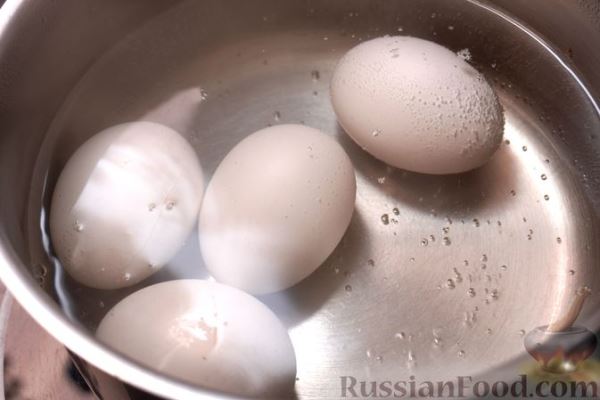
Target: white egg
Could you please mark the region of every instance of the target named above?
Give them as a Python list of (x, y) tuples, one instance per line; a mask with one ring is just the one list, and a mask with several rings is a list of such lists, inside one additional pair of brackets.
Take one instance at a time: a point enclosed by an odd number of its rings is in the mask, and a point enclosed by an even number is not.
[(102, 342), (146, 366), (196, 385), (253, 397), (264, 398), (279, 394), (290, 393), (295, 381), (296, 365), (294, 350), (286, 329), (271, 310), (253, 297), (237, 289), (213, 282), (197, 280), (180, 280), (161, 283), (140, 290), (127, 297), (111, 309), (101, 322), (96, 334)]
[(503, 110), (494, 91), (482, 75), (456, 54), (433, 42), (411, 37), (391, 37), (387, 36), (365, 42), (351, 49), (340, 61), (335, 70), (331, 85), (332, 102), (340, 124), (358, 144), (372, 155), (392, 166), (421, 173), (438, 174), (460, 173), (479, 167), (489, 160), (501, 143), (504, 124)]
[(98, 133), (83, 144), (71, 157), (60, 175), (53, 194), (50, 215), (50, 232), (54, 248), (66, 271), (78, 282), (94, 288), (113, 289), (135, 284), (152, 274), (171, 259), (183, 244), (195, 225), (203, 192), (203, 174), (195, 152), (182, 136), (165, 126), (149, 122), (134, 122), (115, 126)]
[(280, 125), (261, 130), (251, 135), (238, 144), (220, 164), (207, 188), (199, 220), (199, 233), (201, 250), (208, 269), (217, 280), (255, 294), (260, 294), (282, 290), (295, 284), (313, 272), (333, 251), (343, 236), (351, 220), (355, 203), (356, 185), (354, 170), (350, 160), (340, 145), (331, 137), (315, 129), (299, 125)]

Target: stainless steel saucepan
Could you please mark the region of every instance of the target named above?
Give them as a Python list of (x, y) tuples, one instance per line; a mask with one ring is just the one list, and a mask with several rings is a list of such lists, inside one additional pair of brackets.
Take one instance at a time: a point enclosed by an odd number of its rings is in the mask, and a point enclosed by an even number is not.
[[(596, 332), (600, 326), (600, 255), (598, 223), (600, 208), (600, 113), (596, 100), (600, 94), (600, 3), (595, 0), (286, 0), (8, 0), (0, 9), (0, 277), (19, 302), (49, 332), (68, 347), (98, 396), (110, 400), (149, 398), (144, 392), (167, 399), (230, 398), (225, 394), (190, 386), (147, 369), (95, 341), (94, 330), (107, 310), (126, 295), (150, 283), (181, 277), (206, 277), (194, 236), (165, 270), (132, 288), (114, 291), (89, 290), (70, 279), (53, 256), (47, 230), (47, 209), (57, 177), (71, 153), (91, 135), (113, 124), (142, 119), (164, 123), (182, 133), (195, 148), (208, 176), (239, 139), (270, 124), (290, 121), (316, 127), (335, 136), (353, 159), (359, 182), (355, 216), (345, 237), (332, 256), (310, 277), (290, 290), (261, 298), (288, 326), (297, 356), (296, 396), (301, 399), (339, 398), (342, 376), (371, 381), (418, 379), (451, 380), (461, 375), (515, 378), (522, 363), (532, 362), (523, 345), (524, 334), (548, 323), (552, 316), (567, 310), (577, 289), (588, 285), (592, 291), (576, 324)], [(388, 168), (359, 149), (338, 127), (329, 99), (329, 81), (337, 59), (358, 42), (384, 35), (411, 35), (435, 41), (453, 50), (469, 49), (473, 65), (485, 74), (498, 93), (506, 113), (505, 142), (491, 162), (479, 170), (458, 176), (424, 176)], [(201, 90), (207, 101), (196, 102), (192, 94)], [(393, 220), (388, 225), (381, 222), (385, 213)]]

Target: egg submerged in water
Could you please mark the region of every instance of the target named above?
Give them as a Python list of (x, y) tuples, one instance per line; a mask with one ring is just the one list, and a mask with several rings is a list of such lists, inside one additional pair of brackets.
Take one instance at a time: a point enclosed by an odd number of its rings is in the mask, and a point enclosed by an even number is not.
[(179, 280), (157, 284), (140, 290), (127, 297), (112, 308), (100, 323), (96, 335), (104, 343), (146, 366), (193, 384), (253, 398), (289, 398), (295, 382), (296, 364), (294, 350), (286, 329), (271, 310), (253, 297), (237, 289), (213, 282), (197, 280)]
[(69, 275), (82, 284), (98, 289), (113, 289), (133, 285), (154, 273), (172, 258), (183, 244), (195, 225), (203, 192), (203, 174), (195, 152), (183, 137), (168, 127), (150, 122), (132, 122), (108, 128), (89, 139), (72, 155), (59, 176), (52, 198), (49, 226), (53, 247)]
[(438, 44), (417, 38), (402, 36), (391, 37), (387, 36), (362, 43), (352, 49), (339, 61), (332, 78), (331, 87), (332, 103), (340, 124), (356, 143), (372, 155), (392, 166), (416, 172), (432, 174), (446, 174), (459, 173), (480, 167), (489, 160), (498, 148), (502, 140), (504, 124), (503, 110), (493, 89), (481, 74), (456, 54)]
[(232, 149), (218, 167), (207, 188), (199, 219), (199, 235), (201, 251), (207, 267), (215, 279), (254, 294), (261, 294), (279, 291), (294, 285), (317, 269), (338, 245), (350, 223), (354, 208), (356, 189), (354, 169), (347, 154), (333, 138), (315, 129), (300, 125), (280, 125), (261, 130), (247, 137)]

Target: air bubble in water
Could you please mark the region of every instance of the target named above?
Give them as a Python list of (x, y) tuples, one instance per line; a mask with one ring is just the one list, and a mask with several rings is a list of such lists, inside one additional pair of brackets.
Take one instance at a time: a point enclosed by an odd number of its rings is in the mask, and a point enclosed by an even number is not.
[(353, 289), (351, 285), (346, 285), (345, 287), (345, 291), (349, 293), (352, 292)]
[(461, 283), (463, 279), (461, 274), (460, 273), (457, 268), (453, 268), (453, 271), (455, 275), (455, 280), (457, 283)]
[(388, 225), (389, 223), (389, 218), (388, 214), (383, 214), (381, 217), (381, 221), (384, 225)]
[(448, 279), (445, 284), (448, 289), (454, 289), (456, 287), (455, 283), (453, 279)]
[(84, 227), (82, 223), (76, 220), (74, 224), (74, 230), (77, 232), (82, 232), (84, 229)]
[(443, 243), (445, 246), (449, 246), (451, 245), (451, 241), (449, 237), (444, 237), (443, 239)]
[(311, 76), (313, 81), (316, 82), (320, 80), (320, 72), (318, 70), (315, 70), (311, 71)]
[(467, 48), (463, 49), (462, 49), (457, 52), (457, 56), (467, 62), (472, 60), (472, 55), (469, 49)]
[(420, 243), (422, 247), (423, 246), (428, 246), (429, 242), (426, 238), (423, 238)]
[(470, 298), (471, 297), (475, 297), (476, 295), (475, 289), (473, 288), (469, 288), (467, 292)]

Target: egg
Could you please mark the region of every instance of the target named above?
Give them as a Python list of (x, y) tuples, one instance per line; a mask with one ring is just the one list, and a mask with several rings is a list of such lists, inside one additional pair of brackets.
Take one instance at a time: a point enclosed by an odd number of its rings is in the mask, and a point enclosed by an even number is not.
[(215, 279), (254, 294), (262, 294), (283, 290), (295, 284), (315, 271), (333, 251), (343, 237), (353, 214), (356, 192), (356, 181), (352, 163), (342, 147), (331, 137), (315, 129), (300, 125), (278, 125), (258, 131), (241, 141), (222, 161), (208, 185), (199, 218), (199, 237), (202, 254), (209, 271)]
[(176, 280), (149, 286), (130, 295), (114, 306), (102, 320), (96, 333), (99, 340), (121, 353), (144, 365), (165, 374), (200, 386), (256, 398), (283, 398), (284, 393), (290, 393), (295, 382), (296, 366), (294, 350), (286, 329), (270, 309), (253, 297), (237, 289), (214, 282), (198, 280)]
[(196, 223), (204, 187), (202, 170), (194, 150), (182, 136), (166, 126), (149, 122), (132, 122), (111, 127), (95, 135), (83, 144), (70, 158), (59, 176), (52, 197), (49, 221), (52, 244), (66, 271), (77, 281), (90, 287), (102, 289), (115, 289), (135, 284), (152, 274), (171, 259), (184, 243)]
[(447, 174), (460, 173), (480, 167), (488, 161), (498, 148), (502, 140), (504, 124), (503, 109), (493, 89), (479, 72), (455, 53), (433, 42), (406, 36), (387, 36), (364, 42), (350, 50), (339, 62), (334, 72), (331, 83), (331, 99), (339, 123), (355, 142), (376, 158), (394, 167), (421, 173), (434, 174)]

